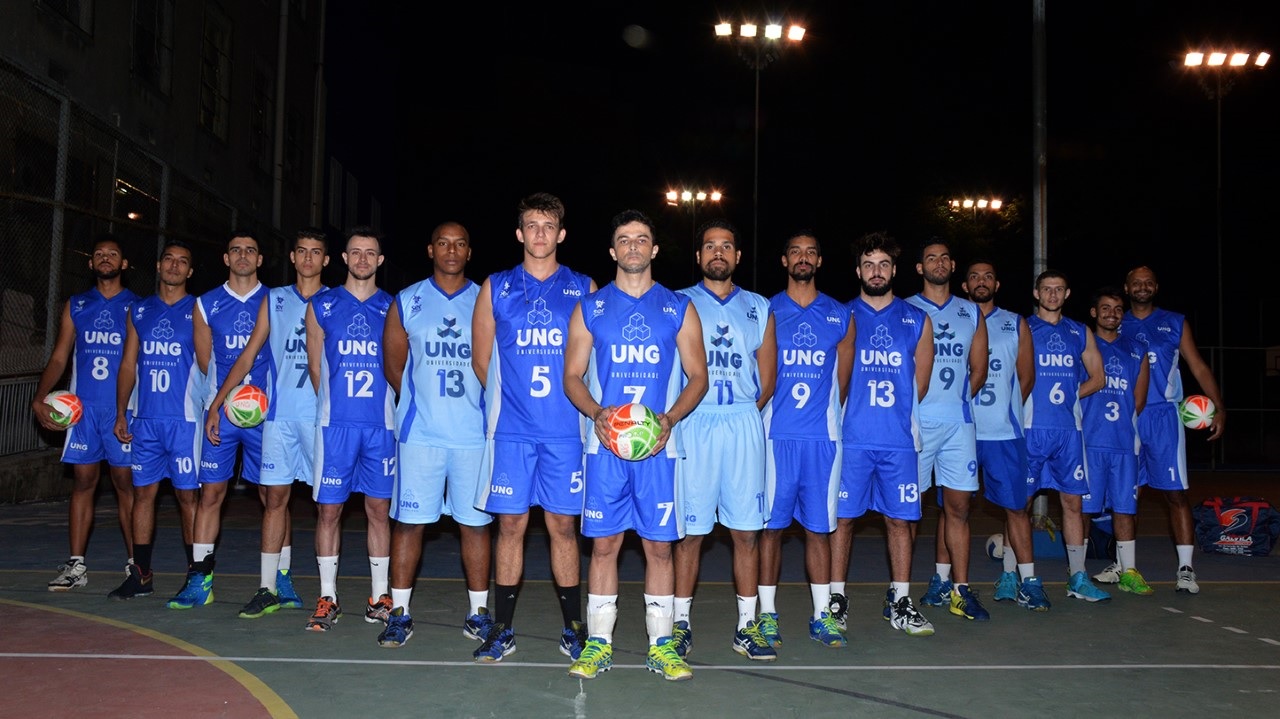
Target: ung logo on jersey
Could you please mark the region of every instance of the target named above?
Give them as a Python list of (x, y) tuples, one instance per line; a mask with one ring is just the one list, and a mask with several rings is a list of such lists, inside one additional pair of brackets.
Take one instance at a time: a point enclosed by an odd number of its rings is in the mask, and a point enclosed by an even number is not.
[(490, 494), (494, 494), (506, 496), (513, 496), (514, 492), (509, 478), (506, 473), (501, 473), (494, 478), (490, 485)]
[(114, 331), (114, 322), (108, 310), (104, 310), (93, 320), (94, 329), (84, 331), (82, 340), (87, 344), (96, 344), (121, 345), (123, 340), (121, 333)]
[(448, 341), (461, 338), (462, 334), (456, 317), (452, 315), (447, 315), (442, 318), (442, 323), (436, 326), (435, 330), (438, 337), (443, 339), (439, 341), (427, 341), (424, 346), (424, 352), (426, 356), (431, 357), (460, 358), (469, 359), (471, 355), (469, 343)]
[(1039, 366), (1046, 367), (1070, 367), (1074, 366), (1074, 357), (1066, 353), (1067, 345), (1058, 333), (1053, 333), (1046, 344), (1049, 353), (1037, 353), (1037, 361)]
[(934, 335), (935, 357), (965, 357), (965, 347), (963, 342), (953, 342), (957, 334), (951, 328), (949, 322), (939, 321)]
[(546, 300), (540, 296), (538, 299), (534, 300), (532, 309), (526, 315), (527, 322), (531, 325), (547, 325), (552, 321), (553, 317), (552, 312), (546, 308)]
[(412, 491), (407, 489), (402, 489), (400, 493), (399, 506), (402, 509), (411, 509), (416, 510), (420, 508), (420, 505)]
[(636, 344), (610, 344), (610, 355), (613, 363), (657, 364), (661, 361), (660, 349), (655, 345), (640, 344), (651, 337), (651, 329), (646, 323), (643, 314), (637, 312), (631, 315), (627, 324), (621, 328), (622, 339)]
[(739, 370), (743, 364), (743, 356), (739, 353), (726, 351), (733, 346), (734, 336), (730, 326), (726, 323), (717, 323), (715, 331), (709, 339), (712, 349), (707, 352), (708, 367), (731, 367)]
[(816, 345), (818, 338), (811, 325), (806, 322), (801, 322), (791, 337), (791, 343), (796, 347), (782, 349), (781, 358), (783, 365), (794, 366), (821, 366), (825, 364), (825, 351), (809, 349)]
[(373, 331), (363, 314), (356, 314), (346, 329), (347, 334), (350, 339), (339, 340), (337, 344), (338, 353), (342, 355), (357, 355), (374, 356), (378, 355), (379, 349), (378, 341), (369, 338)]
[(181, 356), (183, 350), (180, 343), (171, 341), (174, 335), (174, 331), (168, 318), (163, 318), (152, 328), (151, 335), (153, 339), (142, 342), (142, 350), (145, 354), (154, 355)]
[(885, 325), (881, 324), (876, 329), (869, 339), (872, 349), (861, 348), (859, 355), (859, 360), (862, 364), (900, 367), (903, 363), (903, 357), (901, 352), (891, 349), (893, 344), (893, 338)]
[(598, 501), (595, 497), (591, 497), (586, 503), (583, 512), (583, 516), (584, 520), (592, 520), (603, 521), (605, 518), (605, 514)]
[(533, 302), (533, 307), (526, 315), (526, 319), (530, 327), (516, 329), (516, 344), (520, 347), (561, 347), (564, 343), (564, 334), (562, 329), (558, 327), (547, 327), (553, 320), (552, 312), (547, 309), (545, 299), (539, 298)]
[(746, 314), (746, 318), (750, 321), (754, 323), (758, 323), (759, 319), (757, 310), (756, 306), (752, 305)]
[(1127, 379), (1123, 377), (1124, 372), (1123, 363), (1115, 356), (1109, 358), (1104, 368), (1106, 375), (1106, 388), (1113, 389), (1128, 390), (1128, 383)]

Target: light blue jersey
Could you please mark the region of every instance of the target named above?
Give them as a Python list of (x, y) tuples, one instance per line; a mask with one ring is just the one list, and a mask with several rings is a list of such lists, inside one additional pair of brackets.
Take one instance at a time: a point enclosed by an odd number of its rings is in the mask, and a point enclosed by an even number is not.
[(1143, 319), (1136, 318), (1131, 312), (1125, 312), (1120, 329), (1120, 335), (1135, 338), (1146, 346), (1150, 368), (1150, 388), (1147, 401), (1148, 406), (1163, 403), (1180, 403), (1184, 397), (1180, 366), (1180, 349), (1182, 333), (1185, 326), (1185, 317), (1181, 314), (1155, 307), (1152, 313)]
[(932, 320), (934, 357), (929, 388), (919, 407), (919, 418), (936, 422), (973, 423), (970, 403), (969, 358), (974, 336), (982, 319), (981, 313), (976, 304), (966, 299), (951, 296), (945, 304), (940, 306), (918, 294), (904, 300), (927, 313)]
[(591, 289), (591, 278), (561, 266), (543, 282), (519, 267), (494, 274), (489, 278), (495, 329), (484, 399), (487, 416), (487, 437), (533, 443), (548, 441), (581, 442), (580, 414), (568, 399), (563, 389), (564, 351), (570, 319), (575, 306)]
[(1021, 385), (1017, 370), (1017, 360), (1019, 352), (1020, 315), (997, 306), (986, 317), (988, 336), (988, 373), (986, 382), (972, 401), (977, 441), (997, 441), (1023, 438), (1023, 406)]
[(1049, 323), (1033, 314), (1028, 320), (1033, 341), (1036, 381), (1024, 411), (1024, 428), (1031, 429), (1080, 430), (1082, 411), (1079, 399), (1079, 388), (1085, 373), (1082, 360), (1087, 340), (1087, 327), (1076, 321), (1063, 316), (1057, 324)]
[(756, 354), (763, 341), (770, 303), (762, 296), (735, 286), (729, 296), (723, 300), (700, 283), (679, 291), (691, 299), (701, 319), (708, 364), (709, 388), (695, 411), (705, 411), (754, 409), (761, 392)]
[(310, 299), (317, 323), (324, 332), (324, 339), (317, 419), (320, 427), (380, 427), (390, 430), (394, 427), (394, 397), (385, 378), (383, 369), (382, 338), (387, 313), (393, 299), (388, 293), (380, 289), (364, 301), (357, 299), (343, 286)]
[(474, 308), (480, 287), (469, 280), (457, 293), (448, 296), (430, 277), (405, 289), (396, 296), (396, 303), (401, 323), (408, 337), (409, 351), (402, 381), (400, 398), (396, 411), (396, 423), (399, 443), (453, 449), (483, 448), (485, 439), (482, 406), (482, 387), (471, 366), (471, 328)]
[(186, 295), (171, 306), (155, 295), (133, 305), (131, 320), (139, 341), (135, 390), (135, 418), (158, 419), (174, 419), (196, 422), (202, 420), (204, 383), (203, 376), (196, 365), (193, 332), (193, 314), (197, 302), (194, 296)]
[(822, 292), (807, 307), (801, 307), (783, 291), (770, 299), (770, 310), (774, 317), (777, 346), (777, 373), (775, 391), (763, 412), (768, 439), (841, 440), (841, 409), (837, 376), (837, 347), (848, 331), (851, 316), (847, 307)]
[(95, 288), (71, 297), (68, 306), (71, 320), (75, 330), (75, 341), (69, 390), (80, 398), (86, 408), (98, 407), (111, 409), (113, 415), (116, 404), (116, 385), (126, 332), (127, 318), (132, 306), (140, 301), (137, 295), (125, 288), (110, 299), (105, 297)]
[(1082, 400), (1084, 444), (1087, 451), (1102, 450), (1138, 454), (1140, 445), (1134, 386), (1146, 357), (1146, 347), (1133, 338), (1118, 337), (1114, 343), (1099, 337), (1095, 337), (1105, 373), (1105, 383), (1102, 389)]
[[(267, 421), (290, 421), (313, 422), (316, 416), (317, 393), (310, 380), (306, 344), (306, 308), (309, 300), (300, 295), (295, 284), (271, 289), (267, 300), (270, 326), (268, 342), (273, 376)], [(313, 297), (318, 297), (329, 290), (322, 285)]]
[(846, 448), (919, 451), (920, 445), (916, 372), (916, 349), (923, 333), (926, 313), (900, 298), (894, 298), (884, 309), (877, 311), (858, 296), (848, 304), (856, 327), (855, 356), (843, 421), (843, 437)]
[[(268, 289), (261, 282), (250, 292), (243, 296), (236, 294), (225, 284), (202, 295), (197, 302), (197, 308), (212, 334), (212, 349), (207, 372), (207, 402), (212, 400), (228, 371), (239, 358), (255, 326), (260, 306), (268, 294)], [(270, 349), (265, 346), (254, 359), (251, 369), (242, 382), (266, 390), (272, 385)]]

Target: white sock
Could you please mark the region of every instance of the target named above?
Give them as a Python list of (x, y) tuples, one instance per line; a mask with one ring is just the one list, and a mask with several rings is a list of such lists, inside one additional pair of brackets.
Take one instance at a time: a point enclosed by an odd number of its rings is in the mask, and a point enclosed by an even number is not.
[(760, 605), (760, 612), (777, 614), (776, 603), (776, 595), (777, 585), (763, 586), (758, 586), (758, 597)]
[(392, 598), (393, 608), (403, 608), (403, 614), (410, 617), (410, 604), (412, 592), (412, 587), (403, 589), (394, 587), (390, 589), (390, 594)]
[(329, 597), (337, 603), (336, 580), (338, 570), (339, 556), (335, 555), (333, 556), (324, 557), (316, 556), (320, 577), (320, 595), (323, 597)]
[(690, 621), (691, 611), (692, 597), (675, 597), (673, 607), (673, 621)]
[(1194, 545), (1176, 545), (1179, 568), (1184, 566), (1188, 567), (1192, 567), (1192, 559), (1194, 551)]
[(487, 608), (489, 594), (488, 590), (480, 591), (476, 591), (468, 590), (468, 598), (470, 606), (469, 616), (478, 614), (480, 608)]
[(847, 596), (846, 591), (846, 581), (832, 581), (830, 584), (830, 591), (832, 595), (839, 594)]
[(277, 580), (280, 555), (271, 553), (260, 553), (260, 576), (261, 582), (260, 586), (265, 588), (274, 593), (277, 591)]
[(951, 570), (952, 566), (950, 563), (942, 564), (944, 563), (935, 563), (935, 571), (943, 582), (950, 581)]
[(369, 562), (371, 578), (371, 599), (376, 600), (388, 592), (389, 557), (369, 557)]
[(1018, 564), (1016, 554), (1010, 545), (1005, 544), (1003, 550), (1002, 563), (1004, 572), (1012, 572), (1021, 565)]
[(891, 588), (893, 589), (895, 601), (903, 597), (909, 597), (909, 582), (891, 582)]
[(201, 562), (214, 552), (215, 544), (194, 543), (192, 546), (193, 548), (193, 562)]
[(1117, 559), (1120, 566), (1121, 572), (1136, 567), (1136, 540), (1126, 540), (1124, 541), (1117, 541)]
[(1073, 576), (1077, 573), (1085, 571), (1086, 545), (1083, 544), (1079, 545), (1066, 545), (1066, 551), (1069, 570), (1068, 572), (1069, 576)]
[(291, 568), (291, 561), (292, 557), (291, 546), (287, 544), (282, 547), (279, 557), (278, 569), (281, 571), (288, 572)]
[(816, 584), (810, 583), (810, 588), (813, 605), (813, 610), (812, 619), (819, 619), (823, 613), (829, 613), (831, 589), (829, 584)]
[(607, 643), (612, 643), (613, 632), (617, 617), (617, 595), (597, 595), (588, 593), (587, 602), (587, 618), (589, 635), (594, 638), (598, 638)]
[(736, 597), (738, 614), (737, 630), (742, 630), (746, 628), (749, 622), (754, 621), (756, 617), (757, 596), (744, 597), (740, 595)]
[(674, 595), (652, 595), (645, 593), (644, 597), (646, 629), (650, 646), (656, 645), (659, 639), (670, 637), (673, 631)]
[(1016, 568), (1021, 579), (1025, 579), (1035, 577), (1035, 565), (1033, 561), (1032, 563), (1018, 564)]

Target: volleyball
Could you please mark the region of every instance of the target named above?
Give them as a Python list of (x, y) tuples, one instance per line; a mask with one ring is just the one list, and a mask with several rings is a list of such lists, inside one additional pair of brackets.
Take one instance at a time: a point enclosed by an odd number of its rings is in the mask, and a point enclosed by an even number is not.
[(83, 403), (78, 396), (69, 391), (63, 390), (57, 390), (46, 395), (44, 402), (53, 408), (52, 418), (55, 422), (64, 427), (72, 426), (79, 422), (83, 415)]
[(1000, 532), (989, 536), (986, 542), (986, 552), (989, 558), (996, 560), (1000, 560), (1003, 558), (1005, 549), (1003, 536)]
[(1186, 427), (1192, 429), (1203, 429), (1210, 426), (1216, 412), (1216, 405), (1205, 395), (1192, 395), (1185, 398), (1179, 407), (1179, 418)]
[(633, 403), (619, 406), (608, 416), (608, 431), (609, 447), (619, 458), (630, 461), (637, 461), (647, 458), (653, 451), (662, 430), (658, 416), (643, 404)]
[(237, 427), (246, 428), (255, 427), (262, 423), (265, 418), (268, 408), (268, 399), (264, 391), (254, 385), (241, 385), (227, 399), (224, 404), (225, 413), (230, 422)]

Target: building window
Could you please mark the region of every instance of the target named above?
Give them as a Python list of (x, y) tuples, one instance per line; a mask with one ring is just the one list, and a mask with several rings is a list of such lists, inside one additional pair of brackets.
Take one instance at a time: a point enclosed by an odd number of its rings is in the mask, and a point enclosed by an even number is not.
[(273, 129), (275, 121), (275, 83), (273, 71), (264, 63), (260, 61), (255, 64), (253, 79), (253, 98), (250, 122), (250, 145), (255, 167), (262, 172), (272, 174), (274, 159)]
[(205, 7), (204, 27), (201, 53), (200, 96), (200, 125), (224, 141), (228, 138), (230, 88), (231, 80), (231, 61), (230, 57), (232, 33), (231, 22), (215, 4), (211, 3)]
[(173, 0), (135, 0), (133, 19), (133, 53), (132, 70), (135, 76), (167, 96), (171, 90), (173, 27)]
[(93, 31), (93, 0), (39, 0), (39, 5), (58, 15), (84, 33), (92, 35)]

